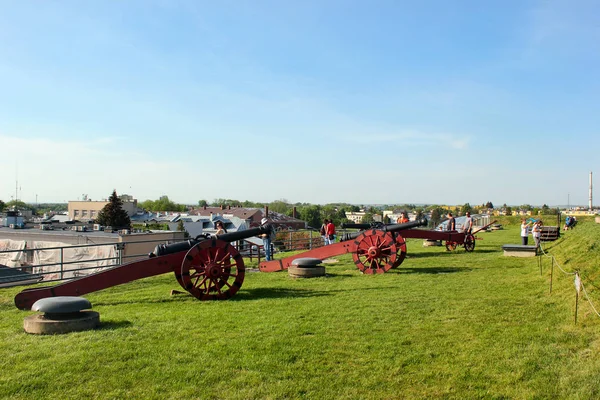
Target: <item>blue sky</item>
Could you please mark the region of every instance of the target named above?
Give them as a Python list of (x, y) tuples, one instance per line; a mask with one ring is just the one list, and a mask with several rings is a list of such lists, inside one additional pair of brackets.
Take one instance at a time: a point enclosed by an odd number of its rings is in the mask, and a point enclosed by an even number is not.
[(497, 204), (588, 204), (589, 171), (593, 171), (600, 186), (598, 165), (600, 117), (600, 4), (596, 1), (258, 1), (0, 1), (0, 172), (0, 200), (9, 201), (16, 196), (27, 202), (58, 202), (75, 200), (86, 194), (95, 201), (106, 197), (114, 190), (133, 195), (141, 201), (165, 195), (182, 204), (218, 198), (259, 201), (378, 203)]

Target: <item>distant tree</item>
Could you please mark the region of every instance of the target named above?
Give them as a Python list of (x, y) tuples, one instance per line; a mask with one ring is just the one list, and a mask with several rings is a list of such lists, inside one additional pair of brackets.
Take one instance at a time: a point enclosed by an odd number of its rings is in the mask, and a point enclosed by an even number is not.
[(299, 215), (300, 219), (306, 221), (310, 227), (317, 228), (321, 226), (322, 222), (321, 211), (321, 207), (318, 205), (310, 205), (301, 207), (297, 210)]
[(431, 222), (435, 227), (441, 221), (443, 213), (443, 211), (441, 208), (437, 207), (431, 211)]
[(7, 203), (3, 206), (7, 209), (11, 209), (14, 208), (18, 210), (30, 210), (33, 208), (22, 201), (18, 200), (12, 200)]
[(184, 232), (184, 237), (188, 238), (189, 236), (189, 234), (185, 229), (184, 225), (183, 220), (180, 219), (177, 226), (177, 231), (182, 232)]
[(419, 220), (425, 217), (423, 208), (417, 208), (416, 211), (416, 219)]
[(5, 204), (1, 199), (0, 202), (0, 211), (2, 211), (4, 209), (5, 205)]
[(485, 208), (489, 209), (493, 209), (494, 207), (492, 203), (493, 202), (487, 201), (489, 202), (485, 203)]
[(246, 200), (240, 204), (242, 205), (240, 206), (247, 208), (260, 208), (264, 207), (264, 204), (260, 203), (252, 202), (248, 200)]
[(543, 204), (542, 208), (541, 209), (542, 214), (546, 215), (550, 214), (550, 209), (548, 205), (547, 204)]
[(519, 207), (521, 211), (522, 210), (527, 211), (531, 211), (533, 207), (531, 205), (527, 204), (524, 204)]
[(511, 214), (512, 216), (512, 208), (509, 206), (507, 206), (503, 209), (505, 209), (505, 214), (510, 216)]
[(274, 201), (269, 204), (269, 211), (277, 212), (278, 213), (282, 214), (286, 214), (291, 208), (290, 204), (288, 204), (287, 200), (283, 199), (275, 201)]
[(113, 190), (113, 192), (109, 198), (108, 202), (98, 214), (96, 219), (96, 223), (106, 226), (110, 226), (114, 228), (120, 228), (129, 229), (131, 225), (131, 221), (127, 213), (122, 207), (123, 204), (121, 199), (117, 195), (116, 190)]
[(204, 207), (208, 205), (208, 202), (205, 200), (200, 200), (199, 199), (198, 204), (200, 207)]
[(146, 200), (140, 203), (139, 206), (144, 209), (150, 211), (168, 211), (183, 212), (187, 210), (187, 206), (180, 204), (175, 203), (169, 199), (167, 195), (163, 195), (157, 200)]
[[(326, 218), (333, 221), (334, 225), (339, 225), (341, 219), (337, 209), (335, 205), (331, 204), (328, 204), (321, 207), (321, 220)], [(345, 214), (344, 213), (343, 218), (345, 218)]]
[(361, 222), (364, 223), (370, 223), (374, 222), (374, 214), (371, 212), (365, 212), (365, 214), (362, 218)]
[(461, 208), (460, 211), (460, 215), (466, 215), (466, 212), (473, 212), (473, 209), (469, 203), (465, 203)]
[(338, 226), (345, 223), (351, 222), (347, 219), (346, 214), (346, 209), (342, 207), (343, 208), (338, 209), (334, 217), (333, 216), (334, 223), (337, 227)]
[(243, 203), (238, 200), (229, 199), (217, 198), (218, 199), (214, 199), (214, 200), (210, 205), (214, 207), (218, 207), (223, 206), (228, 207), (226, 206), (235, 207), (242, 207)]

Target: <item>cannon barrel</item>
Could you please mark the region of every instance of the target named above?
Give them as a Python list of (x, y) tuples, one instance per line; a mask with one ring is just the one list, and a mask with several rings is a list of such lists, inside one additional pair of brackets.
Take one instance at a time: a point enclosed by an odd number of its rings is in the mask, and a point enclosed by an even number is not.
[(212, 238), (216, 238), (230, 243), (236, 241), (248, 238), (262, 234), (270, 234), (274, 228), (272, 225), (267, 225), (240, 231), (228, 233), (216, 236), (205, 237), (200, 235), (194, 239), (191, 239), (186, 241), (169, 244), (158, 244), (149, 256), (152, 257), (161, 256), (189, 250), (198, 243)]
[[(348, 225), (355, 225), (362, 226), (366, 225), (366, 229), (375, 229), (382, 230), (386, 232), (396, 232), (422, 226), (427, 226), (428, 222), (426, 218), (421, 219), (401, 224), (397, 224), (383, 225), (379, 227), (375, 227), (370, 224), (345, 224), (344, 227), (348, 227)], [(352, 240), (358, 237), (362, 232), (356, 232), (354, 233), (347, 233), (343, 235), (340, 241)]]
[(375, 222), (373, 223), (342, 223), (340, 227), (344, 229), (356, 229), (363, 230), (374, 229), (378, 229), (382, 228), (387, 225), (381, 222)]

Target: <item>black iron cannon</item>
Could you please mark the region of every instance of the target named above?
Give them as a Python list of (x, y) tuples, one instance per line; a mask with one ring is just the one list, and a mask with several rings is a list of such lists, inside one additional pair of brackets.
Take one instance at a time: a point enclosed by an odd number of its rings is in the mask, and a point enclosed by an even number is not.
[(87, 276), (49, 287), (26, 289), (15, 296), (15, 304), (19, 309), (28, 310), (38, 299), (59, 296), (78, 296), (133, 281), (173, 271), (178, 283), (187, 291), (200, 300), (214, 300), (231, 298), (241, 288), (245, 275), (245, 266), (241, 255), (231, 243), (266, 233), (270, 234), (273, 227), (265, 226), (216, 236), (202, 235), (190, 240), (166, 245), (158, 245), (147, 259), (121, 265)]

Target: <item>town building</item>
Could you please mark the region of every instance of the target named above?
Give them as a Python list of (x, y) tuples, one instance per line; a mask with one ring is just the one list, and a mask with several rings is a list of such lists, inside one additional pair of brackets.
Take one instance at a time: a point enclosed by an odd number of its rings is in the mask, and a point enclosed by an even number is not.
[[(108, 200), (97, 201), (93, 201), (85, 196), (82, 201), (68, 201), (68, 214), (69, 220), (76, 220), (84, 222), (94, 220), (98, 214), (109, 202)], [(137, 203), (137, 199), (135, 199), (130, 195), (125, 194), (118, 196), (122, 203), (122, 209), (131, 217), (136, 214), (139, 210)]]

